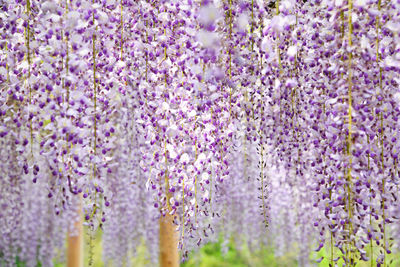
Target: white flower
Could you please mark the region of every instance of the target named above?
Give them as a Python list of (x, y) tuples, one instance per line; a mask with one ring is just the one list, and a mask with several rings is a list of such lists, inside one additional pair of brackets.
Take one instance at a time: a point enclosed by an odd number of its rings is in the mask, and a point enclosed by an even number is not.
[(177, 154), (175, 150), (173, 145), (169, 144), (168, 145), (167, 143), (166, 148), (169, 153), (171, 158), (174, 159), (177, 157)]
[(366, 0), (355, 0), (354, 4), (356, 8), (357, 7), (365, 7), (367, 4)]
[(76, 11), (72, 11), (68, 13), (66, 21), (66, 27), (68, 28), (72, 28), (76, 26), (80, 20), (80, 13)]
[(168, 13), (167, 12), (163, 12), (159, 14), (158, 19), (162, 22), (167, 22), (171, 19), (168, 17), (170, 17)]
[(203, 172), (201, 177), (203, 182), (209, 179), (209, 174), (207, 172)]
[(398, 67), (400, 66), (400, 62), (396, 60), (392, 57), (391, 56), (387, 56), (384, 61), (384, 65), (388, 67)]
[(274, 50), (273, 46), (274, 44), (272, 38), (269, 36), (265, 36), (262, 41), (261, 46), (262, 51), (266, 52), (264, 53), (269, 53)]
[(199, 31), (196, 37), (197, 41), (205, 47), (209, 48), (217, 46), (219, 38), (217, 33), (213, 32), (209, 32), (204, 30), (200, 30), (202, 31)]
[(192, 118), (196, 116), (196, 111), (195, 110), (191, 110), (189, 114), (188, 113), (188, 118)]
[(286, 1), (282, 1), (281, 5), (279, 7), (280, 11), (289, 11), (293, 9), (295, 5), (295, 2), (291, 0), (284, 0)]
[(337, 7), (341, 7), (343, 5), (344, 1), (342, 0), (336, 0), (334, 1), (335, 3), (336, 8)]
[(388, 21), (390, 22), (386, 23), (386, 27), (391, 31), (396, 33), (400, 32), (400, 23), (396, 23), (393, 21)]
[(279, 88), (281, 84), (280, 80), (279, 79), (275, 79), (274, 86), (275, 90), (279, 89)]
[(297, 82), (296, 80), (291, 78), (292, 79), (289, 79), (287, 80), (285, 85), (287, 86), (285, 87), (292, 88), (294, 87), (297, 86)]
[(48, 12), (46, 11), (55, 12), (57, 8), (57, 4), (53, 1), (48, 1), (44, 2), (41, 6), (41, 8), (43, 12), (44, 13)]
[(394, 98), (397, 103), (400, 104), (400, 92), (398, 92), (394, 94)]
[(287, 51), (287, 54), (290, 59), (294, 59), (295, 55), (296, 57), (297, 51), (297, 46), (290, 46)]
[(180, 162), (183, 164), (187, 164), (189, 162), (190, 158), (188, 154), (186, 153), (184, 153), (180, 158)]
[(169, 110), (169, 104), (165, 102), (163, 102), (162, 105), (162, 109), (164, 112)]
[(216, 8), (213, 4), (209, 4), (211, 5), (204, 6), (200, 8), (198, 18), (199, 22), (205, 25), (209, 25), (213, 23), (222, 17), (220, 12), (218, 8)]
[(243, 32), (246, 31), (248, 24), (249, 26), (249, 21), (248, 21), (249, 19), (247, 15), (246, 14), (242, 14), (238, 17), (237, 21), (237, 25), (239, 30)]
[(98, 21), (101, 23), (99, 24), (104, 24), (108, 22), (109, 19), (107, 14), (106, 13), (101, 11), (97, 11), (97, 12), (99, 16)]

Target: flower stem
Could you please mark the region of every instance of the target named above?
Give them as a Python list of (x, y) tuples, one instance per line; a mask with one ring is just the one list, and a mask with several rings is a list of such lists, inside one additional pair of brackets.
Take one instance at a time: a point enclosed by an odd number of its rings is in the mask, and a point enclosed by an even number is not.
[(121, 13), (120, 18), (121, 34), (120, 51), (121, 55), (120, 56), (121, 61), (123, 57), (123, 26), (124, 28), (123, 19), (123, 0), (121, 0), (120, 3), (120, 9)]
[[(282, 72), (282, 66), (280, 54), (279, 41), (279, 35), (277, 35), (277, 41), (276, 48), (278, 60), (279, 68), (279, 73), (281, 76)], [(279, 13), (279, 0), (276, 0), (275, 4), (276, 10), (276, 15), (279, 15), (280, 11)]]
[[(25, 29), (26, 46), (27, 50), (28, 71), (28, 77), (27, 82), (29, 90), (29, 105), (32, 105), (32, 89), (30, 85), (31, 67), (30, 43), (30, 24), (29, 26), (30, 15), (31, 9), (30, 0), (26, 0), (26, 11), (28, 18), (27, 25)], [(33, 132), (32, 119), (30, 118), (30, 114), (28, 114), (29, 121), (30, 135), (30, 150), (32, 157), (33, 155)]]
[[(374, 263), (373, 256), (373, 241), (371, 236), (370, 241), (370, 261), (371, 267), (373, 267)], [(367, 161), (367, 166), (368, 172), (370, 169), (370, 154), (368, 151), (367, 155), (368, 163)], [(370, 207), (370, 211), (369, 218), (370, 227), (372, 228), (372, 207)], [(371, 198), (372, 192), (372, 187), (370, 184), (370, 189), (369, 191), (370, 195), (369, 200), (371, 204), (372, 202), (372, 196)], [(367, 135), (367, 139), (368, 147), (370, 146), (370, 138), (368, 134)], [(368, 232), (372, 232), (369, 228), (368, 231)]]
[[(387, 251), (386, 246), (386, 225), (385, 202), (385, 186), (386, 180), (383, 174), (382, 185), (382, 194), (381, 203), (382, 215), (383, 223), (382, 221), (383, 241), (383, 267), (386, 267), (386, 255)], [(384, 175), (384, 134), (383, 129), (384, 131), (383, 124), (383, 110), (381, 110), (380, 115), (380, 132), (381, 160), (381, 164), (382, 172)], [(376, 31), (377, 35), (376, 40), (376, 61), (379, 65), (380, 59), (381, 61), (381, 56), (379, 52), (379, 36), (381, 27), (380, 22), (380, 16), (378, 16), (376, 20)], [(379, 67), (379, 80), (380, 94), (382, 95), (382, 99), (380, 101), (380, 106), (383, 107), (383, 89), (382, 78), (383, 72), (382, 67)], [(381, 0), (378, 0), (378, 10), (381, 11)]]
[(250, 35), (252, 39), (251, 42), (251, 51), (255, 50), (254, 49), (254, 40), (253, 36), (254, 28), (254, 10), (253, 12), (254, 6), (254, 0), (251, 0), (251, 27), (250, 25), (251, 29), (250, 28), (251, 35)]
[[(352, 45), (352, 36), (353, 32), (352, 17), (352, 12), (353, 4), (352, 0), (348, 0), (348, 46), (350, 50), (348, 57), (348, 130), (347, 149), (348, 163), (349, 165), (347, 169), (347, 183), (348, 205), (348, 218), (349, 236), (353, 235), (352, 216), (352, 177), (351, 173), (352, 167), (352, 155), (351, 151), (352, 139), (352, 51), (351, 53)], [(348, 258), (351, 266), (354, 260), (352, 255), (353, 247), (353, 241), (349, 241)]]
[[(97, 94), (96, 73), (96, 46), (95, 48), (96, 42), (96, 38), (95, 31), (92, 36), (92, 40), (93, 66), (93, 83), (94, 89), (93, 87), (94, 93), (94, 142), (93, 147), (94, 155), (96, 155), (97, 143), (97, 120), (96, 116), (97, 102)], [(93, 167), (93, 177), (97, 176), (96, 175), (96, 165), (94, 162)], [(95, 16), (93, 11), (92, 15), (93, 25), (95, 25)], [(91, 2), (93, 3), (96, 1), (94, 0)]]
[[(196, 172), (194, 186), (195, 207), (195, 222), (197, 222), (197, 212), (198, 208), (197, 199), (197, 183), (198, 177)], [(195, 141), (195, 160), (196, 162), (198, 157), (197, 140), (195, 140)], [(196, 130), (196, 124), (195, 126), (195, 132)]]
[[(233, 18), (232, 11), (232, 0), (229, 0), (229, 41), (233, 40), (232, 39)], [(230, 82), (232, 78), (232, 59), (231, 50), (231, 46), (228, 42), (228, 47), (229, 65), (228, 71), (229, 77)], [(229, 123), (231, 118), (232, 108), (232, 89), (230, 86), (229, 101), (230, 105), (229, 112), (229, 118), (228, 125)]]
[(182, 182), (182, 232), (181, 237), (182, 247), (182, 251), (184, 251), (184, 246), (183, 248), (184, 240), (185, 222), (185, 182), (183, 177)]

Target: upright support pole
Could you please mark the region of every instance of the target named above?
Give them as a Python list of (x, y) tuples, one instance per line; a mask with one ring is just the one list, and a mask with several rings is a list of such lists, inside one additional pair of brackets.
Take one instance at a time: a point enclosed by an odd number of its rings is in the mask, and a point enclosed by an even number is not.
[(179, 267), (178, 239), (178, 232), (176, 231), (172, 216), (168, 214), (164, 215), (166, 216), (161, 216), (160, 221), (159, 239), (160, 243), (160, 267)]
[(77, 214), (78, 216), (74, 218), (73, 227), (72, 231), (69, 230), (67, 235), (67, 267), (83, 267), (83, 227), (82, 204), (82, 195), (79, 195)]

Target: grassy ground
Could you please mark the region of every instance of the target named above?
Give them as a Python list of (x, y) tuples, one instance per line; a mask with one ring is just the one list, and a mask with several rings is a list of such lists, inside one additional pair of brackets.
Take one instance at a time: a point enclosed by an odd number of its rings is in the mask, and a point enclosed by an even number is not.
[(275, 257), (272, 248), (264, 248), (254, 252), (250, 251), (246, 245), (237, 250), (231, 241), (228, 245), (228, 249), (226, 253), (222, 252), (221, 248), (222, 242), (217, 243), (211, 243), (204, 245), (198, 252), (190, 254), (188, 261), (182, 264), (182, 267), (266, 267), (264, 266), (273, 267), (290, 267), (297, 266), (296, 255), (292, 254), (285, 255), (284, 257)]
[[(182, 265), (182, 267), (263, 267), (294, 267), (298, 266), (296, 253), (289, 253), (281, 257), (276, 257), (272, 248), (264, 248), (254, 252), (250, 252), (248, 248), (244, 246), (239, 250), (234, 248), (233, 244), (229, 242), (227, 254), (223, 254), (221, 251), (221, 242), (207, 244), (197, 252), (190, 255), (189, 260)], [(322, 249), (318, 252), (311, 253), (310, 258), (311, 259), (310, 264), (315, 264), (312, 266), (325, 267), (329, 267), (330, 259), (330, 248)], [(387, 262), (388, 266), (396, 267), (400, 266), (400, 253), (387, 254)], [(356, 267), (376, 267), (376, 261), (371, 266), (371, 262), (359, 261), (356, 265)], [(343, 260), (339, 260), (336, 266), (343, 266)], [(339, 250), (334, 250), (334, 257), (339, 256)], [(314, 260), (320, 258), (323, 257), (323, 259), (319, 264)], [(378, 248), (374, 248), (375, 252), (378, 252)], [(375, 260), (378, 255), (374, 255)], [(369, 258), (369, 253), (366, 254)]]

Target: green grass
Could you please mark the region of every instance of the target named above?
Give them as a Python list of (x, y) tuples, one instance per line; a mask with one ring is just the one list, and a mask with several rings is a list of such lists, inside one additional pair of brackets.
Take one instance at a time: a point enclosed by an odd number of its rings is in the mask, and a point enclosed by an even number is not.
[[(260, 250), (253, 252), (250, 251), (247, 246), (242, 245), (240, 249), (235, 249), (235, 244), (231, 241), (228, 245), (228, 251), (225, 255), (221, 251), (221, 241), (214, 243), (209, 243), (204, 246), (194, 253), (190, 254), (188, 261), (181, 265), (184, 267), (257, 267), (293, 267), (298, 266), (297, 259), (297, 251), (290, 252), (280, 257), (275, 256), (273, 248), (267, 247), (261, 248)], [(330, 247), (322, 248), (319, 252), (314, 252), (310, 254), (310, 261), (316, 263), (315, 260), (323, 257), (323, 260), (316, 266), (323, 267), (329, 267), (330, 259)], [(391, 262), (390, 266), (400, 266), (400, 253), (387, 254), (387, 263)], [(371, 262), (359, 261), (356, 265), (356, 267), (371, 267)], [(335, 247), (334, 254), (334, 258), (335, 258), (341, 255), (339, 250)], [(337, 262), (338, 266), (342, 266), (344, 261), (340, 258)], [(375, 252), (378, 252), (378, 248), (375, 246)], [(376, 262), (374, 261), (372, 266), (376, 266)], [(374, 255), (375, 260), (378, 255)], [(366, 254), (369, 258), (369, 253)]]
[(228, 249), (226, 253), (223, 253), (221, 249), (222, 243), (221, 241), (215, 243), (208, 243), (195, 253), (191, 254), (186, 262), (182, 264), (182, 267), (256, 267), (288, 267), (297, 266), (296, 255), (292, 254), (288, 254), (281, 257), (275, 257), (274, 252), (272, 248), (263, 248), (252, 253), (246, 245), (242, 245), (240, 249), (236, 249), (233, 241), (228, 243)]

